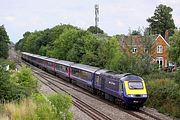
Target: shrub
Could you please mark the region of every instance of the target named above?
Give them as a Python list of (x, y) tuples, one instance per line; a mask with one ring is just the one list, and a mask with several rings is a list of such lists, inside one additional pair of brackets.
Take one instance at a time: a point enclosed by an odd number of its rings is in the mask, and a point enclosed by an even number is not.
[(180, 103), (179, 105), (180, 99), (180, 87), (176, 84), (175, 84), (173, 80), (157, 80), (153, 81), (148, 81), (146, 85), (147, 85), (149, 98), (146, 104), (148, 106), (156, 108), (159, 111), (163, 113), (167, 113), (175, 117), (180, 117)]
[(12, 76), (12, 81), (14, 81), (18, 86), (20, 88), (24, 89), (26, 96), (30, 96), (32, 93), (37, 92), (37, 80), (33, 75), (31, 69), (24, 66), (23, 66), (20, 71), (21, 72), (14, 73), (16, 74)]
[(5, 65), (3, 64), (8, 65), (9, 65), (10, 69), (15, 70), (16, 66), (16, 65), (15, 61), (10, 60), (0, 59), (0, 65)]
[(178, 69), (175, 74), (175, 81), (179, 86), (180, 84), (180, 69)]
[(37, 92), (36, 87), (37, 89), (37, 81), (32, 75), (32, 73), (30, 69), (29, 68), (21, 67), (23, 68), (19, 71), (21, 72), (14, 73), (14, 74), (10, 76), (10, 74), (7, 70), (6, 72), (1, 66), (0, 69), (0, 102), (4, 102), (9, 101), (20, 100), (22, 98), (30, 96), (33, 92)]
[(48, 98), (53, 106), (55, 107), (55, 113), (58, 115), (56, 116), (62, 120), (66, 119), (67, 120), (71, 120), (72, 118), (72, 114), (73, 113), (69, 112), (70, 107), (71, 109), (72, 103), (72, 98), (69, 96), (62, 94), (58, 93), (60, 94), (55, 94), (48, 97)]

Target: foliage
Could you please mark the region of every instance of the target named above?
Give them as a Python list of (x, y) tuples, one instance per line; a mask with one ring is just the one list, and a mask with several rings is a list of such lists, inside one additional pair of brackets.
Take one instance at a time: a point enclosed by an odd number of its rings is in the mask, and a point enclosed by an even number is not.
[(14, 77), (13, 75), (12, 78), (17, 85), (22, 87), (23, 88), (25, 93), (26, 93), (26, 96), (30, 96), (32, 93), (37, 92), (37, 81), (35, 77), (34, 77), (30, 68), (25, 68), (27, 67), (23, 66), (20, 71), (20, 72), (15, 73)]
[(180, 38), (179, 40), (180, 36), (180, 30), (176, 30), (173, 36), (171, 37), (170, 38), (170, 43), (171, 47), (167, 50), (169, 50), (169, 56), (172, 61), (178, 63), (176, 64), (180, 65), (180, 46), (179, 48), (180, 44)]
[(175, 81), (180, 87), (180, 69), (178, 69), (175, 74)]
[(55, 94), (48, 97), (49, 101), (50, 101), (52, 106), (56, 106), (55, 107), (54, 113), (55, 112), (57, 116), (57, 118), (64, 120), (64, 119), (68, 120), (72, 119), (72, 114), (69, 110), (72, 106), (72, 99), (71, 97), (61, 93), (57, 93), (59, 94)]
[(70, 25), (58, 25), (50, 29), (46, 29), (42, 31), (27, 32), (24, 34), (22, 39), (17, 42), (15, 46), (16, 50), (18, 50), (19, 48), (19, 50), (28, 52), (38, 54), (44, 55), (47, 49), (47, 48), (51, 49), (52, 43), (65, 31), (63, 30), (72, 29), (79, 29)]
[[(30, 98), (21, 100), (20, 102), (12, 103), (8, 103), (4, 105), (5, 111), (9, 118), (15, 120), (19, 119), (28, 120), (62, 120), (66, 119), (67, 120), (71, 120), (72, 118), (72, 114), (69, 110), (72, 105), (72, 101), (71, 98), (65, 95), (61, 94), (57, 94), (49, 96), (50, 97), (53, 104), (52, 104), (43, 96), (39, 94), (32, 94), (34, 95)], [(65, 116), (67, 117), (62, 116), (62, 113), (68, 116)], [(62, 109), (57, 109), (59, 108), (64, 108)], [(69, 104), (64, 104), (67, 103)], [(62, 101), (59, 101), (60, 100)]]
[(11, 92), (12, 91), (11, 86), (9, 79), (10, 79), (10, 75), (9, 72), (5, 71), (1, 65), (0, 67), (0, 99), (1, 101), (9, 99), (9, 95)]
[(146, 104), (147, 106), (155, 108), (159, 111), (167, 114), (167, 113), (173, 116), (174, 117), (180, 117), (180, 103), (179, 105), (180, 99), (180, 86), (176, 85), (173, 80), (167, 80), (163, 79), (153, 81), (155, 80), (148, 81), (146, 85), (148, 89), (148, 92), (149, 98)]
[(164, 37), (166, 29), (167, 30), (168, 30), (170, 34), (171, 35), (172, 35), (175, 28), (174, 19), (173, 21), (171, 12), (174, 10), (172, 8), (162, 4), (160, 4), (160, 5), (156, 7), (154, 14), (155, 15), (147, 19), (147, 22), (151, 23), (150, 24), (149, 26), (152, 31), (153, 34), (160, 34)]
[[(166, 79), (174, 79), (175, 75), (175, 73), (170, 72), (166, 72), (159, 69), (155, 69), (157, 70), (155, 70), (149, 74), (144, 75), (142, 76), (144, 80), (148, 81), (153, 80)], [(156, 67), (158, 68), (158, 66)]]
[(10, 74), (7, 70), (6, 72), (0, 65), (0, 101), (3, 102), (14, 101), (22, 99), (22, 98), (30, 96), (33, 92), (36, 92), (37, 82), (32, 76), (30, 69), (23, 67), (18, 73), (14, 73), (14, 74), (10, 76)]
[(9, 38), (6, 31), (4, 27), (4, 25), (0, 26), (0, 58), (7, 58), (8, 56), (8, 48)]
[(141, 33), (138, 29), (138, 32), (137, 30), (133, 30), (131, 34), (132, 35), (141, 35)]
[(96, 26), (91, 26), (86, 30), (94, 34), (104, 34), (104, 31), (103, 30)]
[(16, 66), (16, 65), (15, 61), (10, 60), (0, 59), (0, 65), (9, 65), (10, 69), (15, 70)]

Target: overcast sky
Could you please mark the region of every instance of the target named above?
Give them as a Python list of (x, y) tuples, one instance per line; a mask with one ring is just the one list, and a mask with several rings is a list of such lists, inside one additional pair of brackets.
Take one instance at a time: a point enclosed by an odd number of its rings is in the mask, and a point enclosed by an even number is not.
[(64, 24), (70, 24), (74, 25), (83, 29), (87, 29), (89, 26), (94, 25), (94, 5), (99, 3), (99, 27), (105, 31), (108, 35), (123, 34), (128, 34), (129, 27), (132, 30), (148, 26), (148, 23), (146, 21), (147, 18), (153, 15), (155, 8), (161, 3), (169, 6), (173, 8), (173, 12), (172, 12), (176, 27), (180, 28), (180, 0), (0, 0), (0, 25), (4, 24), (11, 41), (16, 42), (23, 37), (23, 34), (27, 31), (44, 30), (42, 29), (51, 28), (61, 23)]

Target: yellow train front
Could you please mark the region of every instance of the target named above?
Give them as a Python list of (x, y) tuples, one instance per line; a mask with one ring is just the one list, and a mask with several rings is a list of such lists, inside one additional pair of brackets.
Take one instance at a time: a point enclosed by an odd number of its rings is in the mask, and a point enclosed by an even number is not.
[(143, 106), (148, 97), (147, 94), (146, 87), (144, 81), (141, 77), (134, 75), (128, 75), (123, 77), (122, 76), (121, 80), (123, 83), (123, 88), (122, 93), (123, 93), (122, 97), (123, 101), (127, 107), (131, 107), (138, 108)]

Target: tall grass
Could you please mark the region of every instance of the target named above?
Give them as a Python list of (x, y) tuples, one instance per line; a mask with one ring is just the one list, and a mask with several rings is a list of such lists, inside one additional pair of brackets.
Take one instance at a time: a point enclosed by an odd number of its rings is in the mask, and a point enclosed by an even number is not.
[(55, 94), (48, 96), (49, 100), (48, 100), (43, 96), (39, 94), (35, 94), (30, 98), (24, 99), (22, 100), (18, 103), (12, 103), (14, 102), (4, 104), (4, 110), (5, 110), (4, 114), (7, 115), (3, 118), (7, 118), (13, 120), (62, 120), (66, 119), (67, 120), (71, 120), (72, 118), (72, 113), (69, 111), (72, 105), (72, 100), (69, 96), (61, 94)]
[(33, 115), (35, 114), (36, 104), (30, 99), (26, 99), (22, 100), (19, 104), (15, 103), (8, 103), (4, 105), (6, 113), (9, 118), (9, 119), (14, 120), (24, 120), (33, 119)]

